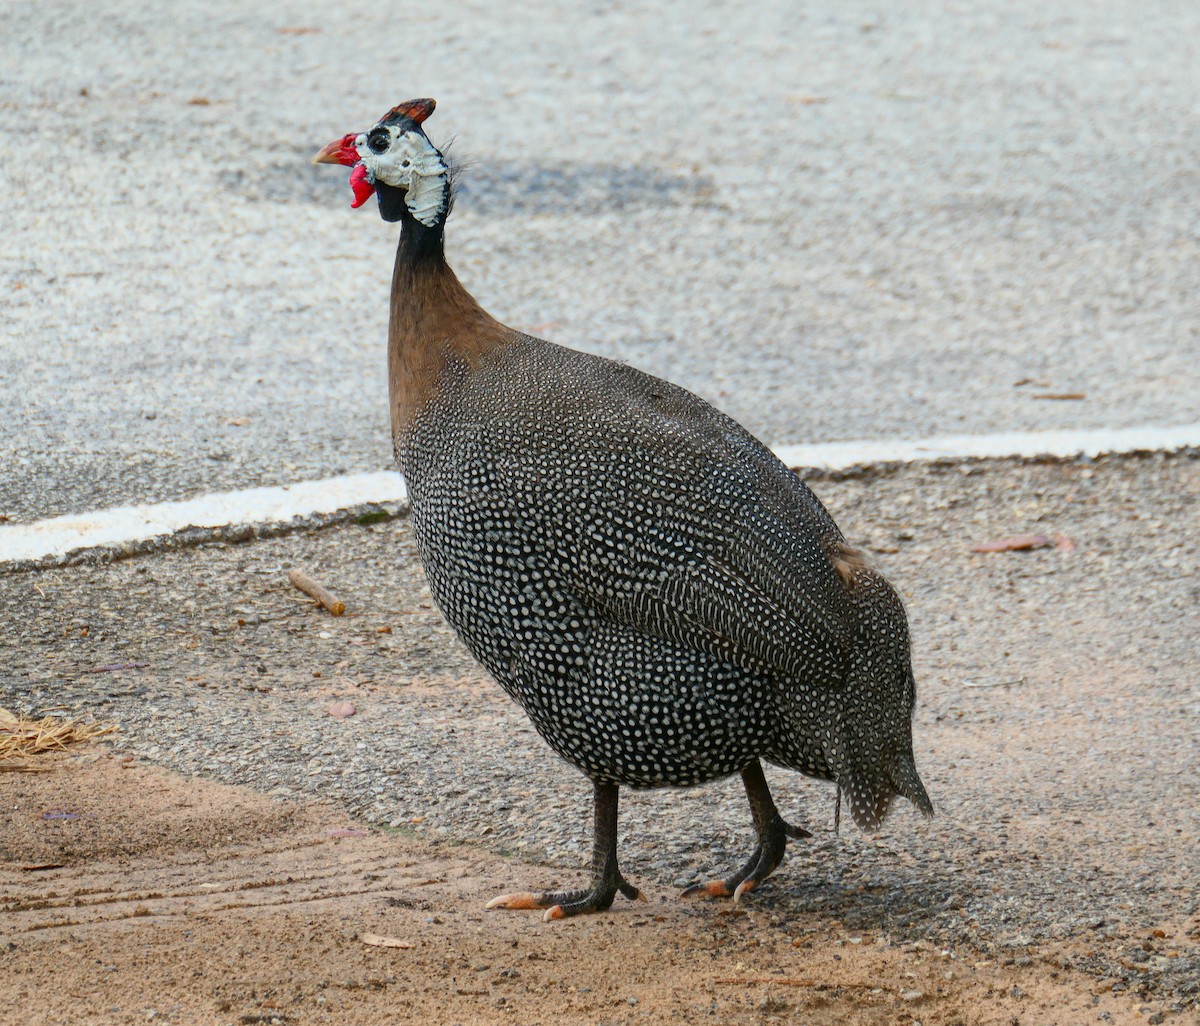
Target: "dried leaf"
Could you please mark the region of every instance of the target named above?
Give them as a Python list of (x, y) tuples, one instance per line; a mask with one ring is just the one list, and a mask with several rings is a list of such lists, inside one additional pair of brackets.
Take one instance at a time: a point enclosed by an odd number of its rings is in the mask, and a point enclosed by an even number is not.
[(1056, 542), (1048, 536), (1037, 534), (1028, 534), (1005, 538), (972, 546), (970, 551), (983, 553), (994, 552), (1021, 551), (1053, 547)]
[(402, 949), (410, 949), (414, 946), (411, 943), (397, 939), (371, 933), (359, 934), (359, 940), (364, 943), (372, 946)]
[(357, 709), (353, 703), (346, 701), (342, 701), (334, 703), (328, 707), (327, 712), (332, 716), (339, 719), (344, 719), (354, 715)]

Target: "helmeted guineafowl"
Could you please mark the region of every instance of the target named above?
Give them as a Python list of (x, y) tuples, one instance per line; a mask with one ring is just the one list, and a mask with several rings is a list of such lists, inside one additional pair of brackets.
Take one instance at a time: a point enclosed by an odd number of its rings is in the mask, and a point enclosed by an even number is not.
[(356, 207), (375, 192), (383, 218), (402, 222), (391, 296), (389, 372), (393, 442), (410, 493), (413, 530), (434, 599), (472, 653), (520, 705), (552, 748), (593, 780), (595, 794), (594, 877), (586, 890), (505, 895), (488, 907), (547, 908), (547, 919), (610, 908), (616, 892), (641, 897), (619, 872), (616, 854), (617, 787), (692, 786), (740, 772), (757, 828), (758, 847), (740, 872), (690, 890), (737, 897), (767, 877), (782, 860), (787, 836), (807, 836), (778, 815), (761, 768), (760, 759), (838, 784), (858, 825), (874, 829), (899, 794), (928, 814), (933, 810), (914, 765), (910, 730), (915, 696), (905, 612), (893, 588), (851, 548), (813, 492), (735, 421), (680, 387), (609, 360), (563, 348), (504, 326), (485, 312), (465, 290), (444, 260), (443, 228), (452, 200), (447, 162), (421, 129), (435, 102), (424, 98), (398, 105), (366, 133), (345, 136), (321, 150), (316, 161), (351, 166)]

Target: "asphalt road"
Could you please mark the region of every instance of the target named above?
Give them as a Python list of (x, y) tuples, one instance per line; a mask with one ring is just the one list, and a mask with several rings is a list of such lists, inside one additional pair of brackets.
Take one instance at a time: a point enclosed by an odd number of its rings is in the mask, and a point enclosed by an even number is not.
[(894, 11), (880, 4), (618, 5), (442, 3), (421, 8), (357, 2), (249, 6), (221, 0), (171, 5), (49, 2), (0, 8), (0, 419), (0, 512), (15, 520), (388, 466), (383, 367), (386, 301), (395, 231), (369, 209), (350, 211), (344, 170), (307, 164), (318, 146), (414, 95), (439, 99), (430, 134), (470, 163), (448, 237), (452, 262), (483, 304), (510, 324), (671, 377), (720, 404), (772, 444), (947, 433), (1190, 422), (1200, 407), (1200, 147), (1197, 126), (1199, 8), (1192, 4), (912, 3)]

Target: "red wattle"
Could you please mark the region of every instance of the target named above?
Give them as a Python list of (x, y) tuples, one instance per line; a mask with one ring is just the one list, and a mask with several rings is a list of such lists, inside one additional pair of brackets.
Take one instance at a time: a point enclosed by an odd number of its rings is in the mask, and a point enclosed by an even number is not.
[(354, 195), (354, 199), (351, 204), (351, 208), (358, 208), (370, 198), (375, 192), (375, 187), (368, 181), (368, 173), (365, 165), (358, 163), (352, 170), (349, 181)]

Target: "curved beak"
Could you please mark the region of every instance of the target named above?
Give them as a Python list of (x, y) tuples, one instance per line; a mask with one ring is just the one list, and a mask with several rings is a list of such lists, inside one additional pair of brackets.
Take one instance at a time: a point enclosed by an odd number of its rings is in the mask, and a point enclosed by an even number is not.
[(312, 164), (337, 164), (347, 166), (352, 166), (358, 162), (360, 158), (354, 143), (357, 136), (351, 133), (331, 142), (325, 146), (313, 157)]

